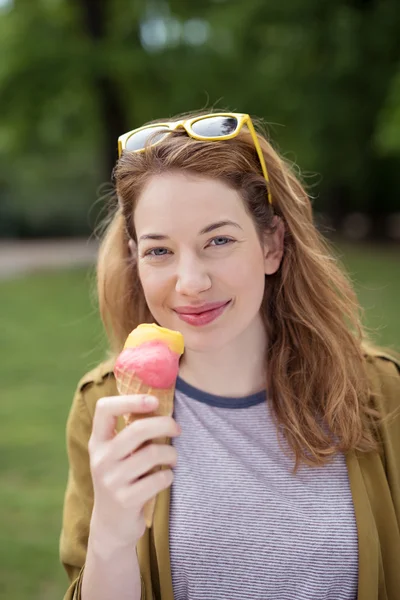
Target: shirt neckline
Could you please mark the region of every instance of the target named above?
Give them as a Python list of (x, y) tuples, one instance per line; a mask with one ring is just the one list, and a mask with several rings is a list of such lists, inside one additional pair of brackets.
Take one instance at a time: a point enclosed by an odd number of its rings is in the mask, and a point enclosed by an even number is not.
[(214, 407), (231, 409), (248, 408), (266, 402), (267, 396), (266, 391), (262, 391), (243, 397), (227, 397), (211, 394), (203, 391), (189, 384), (178, 376), (176, 383), (176, 390), (182, 393), (192, 399)]

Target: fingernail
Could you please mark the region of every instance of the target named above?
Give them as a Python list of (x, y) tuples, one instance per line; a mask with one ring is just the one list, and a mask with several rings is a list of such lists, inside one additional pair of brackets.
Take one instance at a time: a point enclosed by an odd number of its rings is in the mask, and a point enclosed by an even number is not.
[(156, 406), (157, 402), (157, 400), (155, 397), (151, 396), (146, 396), (144, 399), (144, 405), (149, 407)]

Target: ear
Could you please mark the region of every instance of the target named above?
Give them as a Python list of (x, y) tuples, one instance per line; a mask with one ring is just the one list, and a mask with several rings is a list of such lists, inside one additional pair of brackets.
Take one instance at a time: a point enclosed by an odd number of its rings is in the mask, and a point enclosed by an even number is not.
[(130, 239), (129, 240), (128, 245), (131, 257), (136, 263), (137, 260), (137, 245), (134, 240)]
[(285, 231), (284, 224), (281, 218), (277, 216), (274, 216), (273, 221), (274, 232), (265, 234), (264, 241), (264, 250), (265, 272), (266, 275), (271, 275), (277, 272), (280, 266), (282, 260), (284, 248), (284, 235)]

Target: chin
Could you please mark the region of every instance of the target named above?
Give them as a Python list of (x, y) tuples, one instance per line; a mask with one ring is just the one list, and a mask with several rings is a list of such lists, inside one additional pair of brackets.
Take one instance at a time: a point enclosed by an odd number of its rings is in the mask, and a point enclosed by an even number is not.
[(184, 337), (185, 343), (185, 348), (193, 352), (204, 353), (217, 351), (223, 348), (230, 341), (219, 331), (207, 331), (204, 329), (197, 331), (184, 331), (182, 327), (180, 330)]

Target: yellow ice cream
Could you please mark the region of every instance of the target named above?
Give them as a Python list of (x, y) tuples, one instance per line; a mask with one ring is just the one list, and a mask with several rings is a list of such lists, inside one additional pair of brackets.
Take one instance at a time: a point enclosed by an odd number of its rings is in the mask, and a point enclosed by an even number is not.
[(125, 343), (124, 348), (131, 348), (139, 346), (145, 342), (154, 341), (163, 341), (169, 348), (169, 349), (179, 355), (182, 355), (184, 350), (184, 340), (182, 334), (179, 332), (164, 328), (154, 324), (149, 324), (145, 323), (140, 325), (130, 333)]

